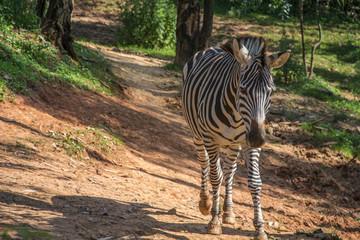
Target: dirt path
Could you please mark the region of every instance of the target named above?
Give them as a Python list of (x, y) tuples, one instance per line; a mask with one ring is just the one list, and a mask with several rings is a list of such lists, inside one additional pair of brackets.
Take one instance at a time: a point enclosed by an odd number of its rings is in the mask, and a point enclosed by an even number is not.
[[(16, 103), (2, 103), (0, 110), (0, 233), (9, 225), (22, 225), (33, 231), (43, 230), (52, 232), (57, 239), (250, 239), (254, 232), (252, 224), (253, 211), (243, 161), (239, 161), (234, 183), (234, 194), (236, 225), (223, 225), (223, 234), (219, 236), (206, 235), (206, 227), (210, 217), (201, 215), (198, 208), (200, 173), (189, 131), (182, 117), (179, 104), (180, 74), (170, 72), (164, 69), (166, 61), (153, 58), (126, 54), (104, 47), (99, 49), (111, 62), (118, 81), (127, 86), (126, 97), (107, 96), (66, 88), (39, 88), (30, 93), (32, 97), (16, 96)], [(275, 95), (268, 125), (270, 140), (262, 151), (261, 170), (263, 182), (262, 201), (264, 219), (268, 223), (265, 228), (271, 239), (339, 239), (360, 239), (360, 214), (358, 177), (360, 173), (360, 165), (358, 161), (348, 162), (340, 154), (325, 148), (320, 151), (306, 141), (309, 137), (302, 133), (297, 122), (290, 122), (286, 117), (289, 113), (305, 117), (318, 117), (321, 106), (311, 111), (302, 107), (307, 99), (292, 96), (280, 89)], [(69, 156), (67, 141), (71, 141), (73, 147), (83, 147), (77, 155)], [(114, 144), (113, 135), (121, 139), (124, 144)]]
[[(104, 48), (102, 52), (112, 63), (119, 79), (128, 86), (127, 99), (99, 95), (81, 91), (65, 89), (38, 89), (32, 95), (32, 99), (17, 95), (16, 104), (4, 103), (0, 111), (2, 135), (0, 143), (0, 206), (1, 227), (10, 224), (24, 224), (32, 229), (52, 231), (58, 239), (140, 239), (249, 239), (253, 232), (251, 199), (246, 186), (246, 174), (241, 160), (236, 176), (234, 193), (236, 225), (223, 225), (223, 236), (206, 236), (206, 226), (211, 217), (201, 216), (197, 207), (200, 177), (190, 134), (179, 111), (177, 97), (181, 79), (179, 75), (168, 72), (163, 68), (165, 61), (115, 52)], [(326, 166), (322, 163), (293, 156), (300, 149), (287, 142), (275, 137), (266, 145), (262, 158), (262, 174), (264, 182), (262, 199), (265, 221), (279, 224), (278, 228), (267, 225), (266, 230), (273, 239), (314, 239), (313, 231), (320, 228), (333, 231), (345, 239), (359, 239), (358, 224), (354, 219), (359, 210), (352, 207), (352, 199), (346, 198), (347, 187), (320, 170)], [(119, 135), (125, 144), (114, 146), (105, 154), (91, 144), (94, 140), (89, 134), (89, 127), (106, 126)], [(86, 143), (87, 148), (82, 159), (69, 157), (59, 141), (65, 136), (72, 136)], [(276, 118), (276, 114), (271, 116), (276, 123), (271, 123), (276, 136), (280, 128), (283, 135), (287, 134), (286, 129), (291, 130), (292, 124)], [(281, 94), (275, 98), (275, 111), (282, 107), (276, 104), (285, 95)], [(331, 199), (341, 199), (337, 207)], [(311, 172), (320, 169), (316, 176)], [(306, 231), (308, 235), (295, 231)], [(312, 151), (303, 150), (305, 155)], [(83, 133), (75, 135), (76, 131)], [(309, 177), (305, 171), (310, 171)], [(318, 152), (312, 153), (319, 156)]]

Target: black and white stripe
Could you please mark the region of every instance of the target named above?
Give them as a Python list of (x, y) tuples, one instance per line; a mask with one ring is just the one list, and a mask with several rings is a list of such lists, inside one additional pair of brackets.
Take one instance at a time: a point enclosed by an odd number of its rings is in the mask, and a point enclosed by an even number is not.
[[(260, 200), (261, 182), (259, 168), (259, 160), (260, 148), (252, 146), (249, 142), (257, 142), (255, 134), (261, 135), (259, 131), (263, 128), (264, 120), (270, 106), (270, 96), (275, 87), (270, 72), (271, 68), (266, 57), (266, 41), (261, 37), (248, 37), (237, 37), (221, 46), (207, 49), (196, 54), (188, 61), (183, 70), (183, 77), (184, 83), (182, 96), (184, 116), (194, 136), (195, 147), (197, 151), (202, 173), (199, 210), (204, 214), (208, 214), (209, 203), (208, 175), (213, 188), (212, 219), (208, 226), (208, 233), (215, 234), (221, 234), (219, 200), (220, 188), (223, 178), (219, 152), (220, 148), (224, 148), (226, 152), (226, 157), (224, 161), (224, 173), (226, 188), (224, 207), (223, 222), (228, 223), (234, 223), (235, 219), (233, 212), (232, 191), (232, 181), (236, 168), (236, 160), (242, 149), (248, 170), (248, 185), (254, 202), (254, 225), (256, 229), (256, 237), (261, 238), (266, 237), (263, 228), (264, 222), (261, 212)], [(236, 51), (233, 46), (241, 46)]]

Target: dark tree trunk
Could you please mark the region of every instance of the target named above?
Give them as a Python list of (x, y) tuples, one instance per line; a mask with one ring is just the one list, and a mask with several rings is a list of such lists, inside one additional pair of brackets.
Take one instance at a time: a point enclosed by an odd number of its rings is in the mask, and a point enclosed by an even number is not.
[(203, 23), (200, 34), (198, 46), (197, 51), (205, 49), (209, 47), (209, 41), (211, 36), (213, 23), (213, 0), (204, 0), (204, 10)]
[(307, 75), (308, 77), (308, 72), (306, 60), (305, 42), (304, 39), (303, 22), (303, 0), (299, 0), (299, 9), (300, 21), (300, 25), (302, 41), (302, 52), (303, 62), (305, 70), (306, 77)]
[(40, 22), (43, 19), (45, 11), (46, 4), (46, 0), (37, 0), (36, 11), (36, 15), (40, 18)]
[(73, 0), (50, 0), (48, 9), (45, 18), (42, 19), (41, 24), (41, 31), (49, 40), (54, 42), (56, 46), (60, 49), (61, 52), (65, 52), (74, 59), (77, 60), (77, 58), (72, 45), (73, 39), (71, 36), (71, 15), (73, 8)]
[(322, 38), (322, 31), (320, 22), (319, 17), (319, 6), (318, 0), (317, 0), (315, 4), (315, 15), (318, 27), (319, 34), (319, 38), (318, 42), (315, 43), (312, 47), (311, 59), (310, 68), (309, 78), (311, 79), (312, 78), (314, 74), (313, 70), (314, 64), (314, 57), (316, 48), (321, 44)]
[(198, 44), (199, 36), (200, 9), (199, 0), (178, 0), (177, 7), (177, 13), (176, 42), (176, 52), (175, 63), (180, 66), (183, 66), (186, 62), (192, 55), (196, 53)]

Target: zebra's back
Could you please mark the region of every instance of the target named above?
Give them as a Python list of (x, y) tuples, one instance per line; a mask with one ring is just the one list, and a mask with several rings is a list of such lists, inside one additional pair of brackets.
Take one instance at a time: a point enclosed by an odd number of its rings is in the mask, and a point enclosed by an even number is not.
[(236, 111), (235, 100), (235, 94), (236, 90), (234, 84), (240, 65), (225, 51), (219, 47), (207, 49), (196, 54), (190, 59), (184, 67), (183, 74), (184, 82), (183, 95), (182, 93), (184, 115), (196, 139), (203, 139), (205, 134), (220, 145), (228, 146), (234, 143), (239, 143), (245, 139), (241, 137), (245, 131), (245, 127), (240, 114)]

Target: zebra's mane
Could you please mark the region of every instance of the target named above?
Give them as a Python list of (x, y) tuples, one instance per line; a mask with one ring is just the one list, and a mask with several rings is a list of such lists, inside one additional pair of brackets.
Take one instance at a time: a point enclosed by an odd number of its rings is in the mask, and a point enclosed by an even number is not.
[(244, 45), (247, 49), (252, 58), (259, 58), (261, 59), (263, 64), (265, 63), (264, 59), (266, 55), (267, 49), (267, 45), (266, 41), (262, 36), (246, 35), (238, 35), (233, 37), (233, 39), (229, 40), (224, 43), (220, 45), (221, 48), (231, 55), (234, 56), (233, 47), (233, 40), (234, 38), (238, 40), (239, 44), (239, 46), (241, 46), (240, 44)]

